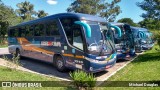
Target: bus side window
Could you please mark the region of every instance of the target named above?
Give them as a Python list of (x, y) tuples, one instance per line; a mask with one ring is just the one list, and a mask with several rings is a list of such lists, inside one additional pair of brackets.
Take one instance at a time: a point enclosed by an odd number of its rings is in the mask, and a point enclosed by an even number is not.
[(10, 29), (9, 32), (9, 37), (14, 37), (14, 30), (16, 29)]
[(63, 18), (61, 19), (60, 19), (64, 29), (66, 35), (69, 43), (72, 45), (73, 44), (73, 40), (72, 35), (73, 37), (73, 32), (71, 28), (72, 24), (71, 21), (72, 23), (72, 19), (68, 18)]
[(81, 28), (74, 28), (73, 33), (73, 46), (77, 47), (82, 50), (83, 50), (83, 44), (82, 37), (82, 33), (80, 29)]
[(83, 39), (82, 41), (83, 38), (82, 37), (81, 26), (74, 23), (74, 22), (78, 20), (74, 18), (63, 18), (61, 19), (60, 19), (64, 29), (65, 33), (70, 44), (82, 50), (83, 50)]
[(34, 31), (33, 26), (26, 26), (26, 37), (32, 37), (33, 35), (33, 29)]
[(39, 25), (35, 25), (34, 36), (44, 36), (44, 25), (42, 24), (37, 24)]
[(10, 37), (18, 37), (18, 30), (16, 29), (10, 29)]
[(46, 36), (60, 36), (60, 35), (57, 23), (55, 22), (57, 21), (52, 21), (54, 22), (47, 23), (46, 28)]
[(25, 37), (25, 33), (26, 31), (24, 26), (20, 28), (19, 29), (19, 37)]

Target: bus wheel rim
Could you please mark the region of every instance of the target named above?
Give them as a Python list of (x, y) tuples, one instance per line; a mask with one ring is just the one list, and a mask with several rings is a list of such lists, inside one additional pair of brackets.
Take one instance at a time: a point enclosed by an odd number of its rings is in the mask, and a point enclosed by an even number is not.
[(58, 60), (57, 63), (57, 65), (59, 69), (63, 67), (63, 62), (60, 60)]

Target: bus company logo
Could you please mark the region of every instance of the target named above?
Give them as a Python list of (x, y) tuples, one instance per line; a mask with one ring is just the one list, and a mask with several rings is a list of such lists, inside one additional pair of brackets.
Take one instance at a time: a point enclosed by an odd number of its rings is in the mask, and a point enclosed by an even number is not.
[(61, 47), (61, 43), (59, 42), (46, 41), (41, 41), (41, 45), (44, 46), (54, 46)]
[(12, 87), (11, 84), (11, 82), (2, 82), (2, 87)]

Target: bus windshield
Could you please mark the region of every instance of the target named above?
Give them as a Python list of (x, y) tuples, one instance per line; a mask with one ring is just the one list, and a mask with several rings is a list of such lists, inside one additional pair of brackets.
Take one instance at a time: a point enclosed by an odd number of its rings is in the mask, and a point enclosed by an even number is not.
[(149, 31), (143, 31), (144, 35), (145, 33), (145, 38), (142, 39), (142, 43), (146, 44), (144, 43), (148, 44), (151, 44), (152, 42), (152, 37)]
[(91, 37), (89, 38), (85, 38), (87, 39), (86, 42), (87, 40), (87, 45), (89, 53), (96, 55), (104, 55), (113, 53), (113, 47), (114, 49), (113, 40), (111, 39), (106, 41), (103, 33), (102, 33), (104, 29), (107, 30), (107, 26), (106, 24), (104, 25), (100, 24), (102, 23), (95, 22), (87, 21), (87, 25), (88, 23), (91, 28)]

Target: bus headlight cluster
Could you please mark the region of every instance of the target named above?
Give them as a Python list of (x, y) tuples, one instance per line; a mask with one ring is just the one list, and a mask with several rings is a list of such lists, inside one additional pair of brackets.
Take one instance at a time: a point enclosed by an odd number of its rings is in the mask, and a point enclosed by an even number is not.
[(85, 58), (85, 59), (90, 61), (93, 62), (98, 63), (100, 61), (98, 60), (93, 59), (86, 57)]

